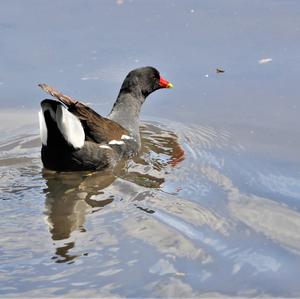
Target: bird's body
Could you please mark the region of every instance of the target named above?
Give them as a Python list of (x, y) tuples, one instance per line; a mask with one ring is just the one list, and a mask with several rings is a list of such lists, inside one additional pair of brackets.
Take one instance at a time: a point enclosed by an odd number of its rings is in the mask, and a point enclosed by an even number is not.
[(41, 88), (56, 98), (57, 100), (50, 99), (42, 100), (41, 105), (42, 109), (39, 115), (42, 146), (41, 154), (44, 167), (51, 170), (59, 171), (104, 170), (113, 168), (120, 159), (129, 157), (138, 153), (140, 148), (139, 117), (141, 107), (147, 96), (152, 92), (161, 88), (171, 88), (172, 84), (162, 78), (157, 70), (151, 67), (146, 67), (131, 71), (124, 80), (117, 99), (110, 114), (106, 117), (101, 116), (91, 108), (76, 100), (57, 91), (53, 88), (45, 84), (40, 84)]

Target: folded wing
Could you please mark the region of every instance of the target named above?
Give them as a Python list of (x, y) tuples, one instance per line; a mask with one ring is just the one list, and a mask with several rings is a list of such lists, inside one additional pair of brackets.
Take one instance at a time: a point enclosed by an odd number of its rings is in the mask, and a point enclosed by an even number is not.
[[(85, 140), (92, 141), (99, 143), (108, 143), (112, 140), (118, 140), (122, 138), (122, 135), (129, 135), (128, 131), (121, 126), (117, 123), (100, 115), (92, 109), (81, 102), (77, 100), (63, 94), (52, 87), (46, 84), (38, 84), (42, 89), (56, 98), (65, 105), (66, 111), (73, 115), (77, 117), (81, 124), (83, 128), (85, 136)], [(77, 122), (70, 121), (73, 117), (68, 117), (69, 115), (62, 110), (62, 116), (65, 116), (73, 125)]]

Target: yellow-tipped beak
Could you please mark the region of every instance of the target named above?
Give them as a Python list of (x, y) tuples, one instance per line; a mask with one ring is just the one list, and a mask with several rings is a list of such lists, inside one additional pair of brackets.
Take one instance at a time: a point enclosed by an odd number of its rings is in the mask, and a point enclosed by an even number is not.
[(169, 82), (166, 87), (167, 88), (173, 88), (173, 84)]
[(160, 75), (160, 79), (159, 83), (160, 87), (165, 88), (173, 88), (173, 84), (168, 81), (161, 76)]

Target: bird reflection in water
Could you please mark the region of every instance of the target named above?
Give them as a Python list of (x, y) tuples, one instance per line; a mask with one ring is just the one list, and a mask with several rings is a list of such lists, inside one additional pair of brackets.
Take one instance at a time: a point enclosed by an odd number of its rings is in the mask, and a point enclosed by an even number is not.
[[(53, 173), (45, 171), (43, 175), (46, 181), (47, 187), (45, 190), (46, 196), (46, 200), (45, 204), (46, 208), (47, 220), (53, 241), (65, 240), (68, 239), (73, 231), (79, 231), (84, 232), (85, 215), (102, 208), (113, 201), (113, 196), (109, 196), (101, 200), (94, 200), (92, 196), (100, 195), (104, 195), (103, 189), (112, 184), (116, 177), (111, 174), (104, 174), (100, 172), (96, 173), (78, 173), (74, 172), (70, 173)], [(64, 259), (59, 261), (70, 261), (76, 257), (68, 255), (68, 251), (75, 246), (73, 241), (62, 244), (64, 245), (56, 248), (56, 255)]]
[[(123, 196), (133, 194), (138, 195), (140, 201), (145, 188), (153, 188), (158, 189), (165, 181), (167, 172), (184, 159), (184, 153), (178, 141), (178, 137), (173, 133), (151, 124), (145, 124), (141, 127), (142, 137), (142, 148), (140, 154), (132, 160), (121, 163), (113, 172), (79, 172), (61, 173), (44, 171), (43, 175), (47, 186), (44, 191), (46, 196), (45, 206), (46, 210), (47, 220), (52, 239), (56, 248), (55, 256), (52, 258), (58, 263), (68, 262), (70, 263), (78, 256), (69, 254), (70, 250), (75, 247), (75, 241), (70, 239), (72, 232), (76, 231), (85, 232), (84, 224), (86, 215), (95, 212), (100, 211), (107, 205), (113, 202), (115, 198), (128, 198), (128, 196)], [(146, 210), (140, 206), (136, 205), (141, 211), (151, 214), (156, 212)], [(133, 184), (136, 186), (134, 192), (129, 192)], [(122, 186), (121, 190), (117, 185), (122, 180)], [(133, 199), (129, 196), (128, 204)]]

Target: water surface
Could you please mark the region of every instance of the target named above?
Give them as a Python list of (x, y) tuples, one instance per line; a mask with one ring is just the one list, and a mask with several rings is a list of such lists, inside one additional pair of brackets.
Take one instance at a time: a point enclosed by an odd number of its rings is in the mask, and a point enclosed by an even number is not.
[[(264, 1), (59, 1), (14, 1), (0, 3), (0, 21), (2, 66), (0, 72), (0, 297), (163, 297), (264, 296), (299, 297), (300, 251), (300, 178), (298, 101), (299, 97), (298, 79), (299, 63), (300, 2), (272, 0)], [(103, 115), (109, 112), (123, 78), (129, 70), (144, 65), (154, 65), (175, 85), (173, 90), (161, 90), (150, 96), (143, 108), (141, 130), (143, 145), (140, 155), (122, 164), (112, 173), (56, 173), (44, 171), (41, 163), (37, 117), (38, 105), (44, 95), (35, 85), (46, 82), (77, 98), (82, 99)], [(224, 67), (225, 73), (216, 73), (216, 67)]]

